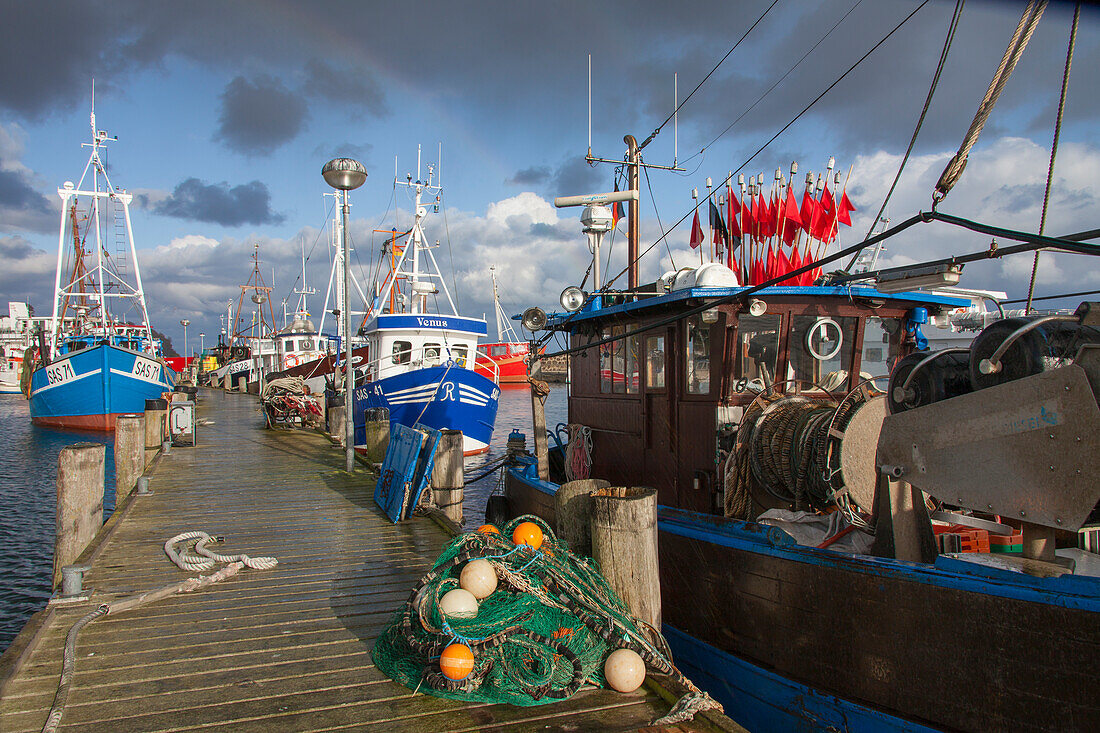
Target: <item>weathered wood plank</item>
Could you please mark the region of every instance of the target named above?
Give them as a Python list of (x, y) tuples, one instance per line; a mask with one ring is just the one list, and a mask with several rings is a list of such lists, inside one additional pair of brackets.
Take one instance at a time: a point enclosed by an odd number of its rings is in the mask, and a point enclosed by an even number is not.
[(38, 634), (34, 650), (5, 688), (0, 705), (0, 731), (40, 731), (56, 690), (65, 635), (72, 624), (98, 604), (173, 583), (189, 576), (168, 563), (162, 544), (176, 533), (196, 529), (226, 537), (214, 551), (278, 557), (279, 565), (270, 570), (246, 570), (226, 582), (99, 620), (81, 632), (77, 668), (62, 731), (295, 730), (531, 730), (562, 726), (576, 731), (638, 729), (668, 711), (668, 704), (644, 689), (630, 695), (590, 689), (566, 701), (531, 708), (465, 703), (418, 694), (392, 682), (375, 668), (369, 654), (375, 639), (448, 540), (436, 525), (422, 520), (393, 525), (373, 505), (373, 476), (342, 472), (342, 454), (314, 433), (266, 431), (250, 396), (209, 392), (200, 403), (200, 416), (214, 420), (201, 434), (199, 446), (174, 450), (151, 471), (151, 496), (138, 497), (101, 548), (84, 584), (96, 590), (92, 600), (78, 607), (57, 608)]

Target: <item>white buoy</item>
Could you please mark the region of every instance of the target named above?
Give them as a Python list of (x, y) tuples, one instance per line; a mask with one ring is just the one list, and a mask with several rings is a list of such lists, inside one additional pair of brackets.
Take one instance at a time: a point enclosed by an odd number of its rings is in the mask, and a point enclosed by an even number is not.
[(604, 672), (608, 684), (614, 689), (620, 692), (631, 692), (635, 690), (645, 681), (645, 664), (640, 655), (629, 649), (621, 648), (612, 652), (605, 661)]
[(492, 594), (497, 589), (498, 579), (494, 568), (488, 560), (482, 559), (475, 559), (467, 562), (460, 575), (460, 588), (470, 592), (477, 600), (483, 600)]
[(468, 591), (461, 588), (456, 588), (444, 594), (439, 603), (439, 609), (444, 616), (455, 618), (472, 618), (476, 616), (478, 609), (478, 605), (476, 597)]

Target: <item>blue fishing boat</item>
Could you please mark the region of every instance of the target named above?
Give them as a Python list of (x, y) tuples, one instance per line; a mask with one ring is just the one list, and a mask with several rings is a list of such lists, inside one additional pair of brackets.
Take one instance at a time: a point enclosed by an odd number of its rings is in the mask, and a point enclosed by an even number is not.
[[(429, 165), (427, 180), (421, 181), (419, 153), (416, 180), (394, 181), (412, 192), (414, 220), (403, 242), (395, 236), (387, 245), (386, 255), (392, 263), (390, 271), (374, 291), (378, 294), (368, 306), (360, 333), (367, 343), (366, 363), (357, 363), (353, 405), (356, 446), (364, 446), (366, 410), (387, 407), (391, 424), (422, 425), (435, 429), (461, 430), (465, 455), (487, 452), (495, 423), (499, 397), (498, 374), (492, 371), (492, 379), (475, 371), (477, 341), (488, 333), (486, 320), (460, 316), (421, 228), (430, 206), (437, 211), (443, 187), (434, 181), (434, 166)], [(432, 205), (422, 202), (425, 194), (434, 198)], [(446, 299), (447, 310), (441, 309), (440, 294)]]
[(78, 183), (66, 182), (58, 191), (62, 204), (53, 313), (46, 333), (41, 333), (33, 362), (25, 367), (31, 371), (28, 389), (31, 419), (42, 426), (112, 431), (118, 414), (144, 412), (146, 399), (158, 397), (174, 388), (176, 373), (164, 362), (161, 346), (150, 328), (129, 211), (132, 195), (111, 185), (102, 153), (107, 143), (117, 140), (96, 127), (94, 108), (91, 117), (92, 137), (90, 158)]

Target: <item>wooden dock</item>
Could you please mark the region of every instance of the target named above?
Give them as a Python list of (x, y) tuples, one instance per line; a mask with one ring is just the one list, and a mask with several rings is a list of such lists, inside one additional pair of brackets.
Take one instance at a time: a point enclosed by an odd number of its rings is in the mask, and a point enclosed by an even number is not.
[[(151, 495), (132, 498), (105, 527), (92, 547), (85, 587), (94, 590), (88, 602), (52, 606), (35, 617), (0, 661), (0, 732), (41, 731), (57, 690), (65, 635), (73, 623), (98, 605), (185, 579), (189, 575), (168, 562), (162, 544), (181, 531), (200, 530), (226, 538), (214, 551), (278, 557), (277, 568), (251, 571), (192, 593), (175, 596), (88, 624), (79, 637), (75, 675), (60, 731), (304, 731), (629, 730), (643, 728), (668, 711), (670, 702), (649, 684), (632, 694), (586, 689), (567, 701), (529, 708), (465, 703), (418, 694), (386, 678), (373, 665), (370, 654), (374, 639), (449, 538), (441, 525), (423, 517), (394, 526), (373, 503), (374, 476), (367, 471), (343, 472), (343, 453), (318, 434), (301, 431), (268, 431), (253, 396), (205, 390), (199, 405), (198, 446), (172, 448), (149, 472)], [(672, 730), (735, 730), (720, 716), (708, 716)]]

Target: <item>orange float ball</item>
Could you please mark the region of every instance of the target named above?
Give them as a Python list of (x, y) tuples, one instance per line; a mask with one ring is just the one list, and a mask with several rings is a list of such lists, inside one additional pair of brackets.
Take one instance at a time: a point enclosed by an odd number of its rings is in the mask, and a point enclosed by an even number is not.
[(446, 647), (442, 653), (439, 662), (442, 673), (451, 680), (464, 680), (471, 674), (474, 664), (474, 655), (469, 647), (460, 643), (453, 643)]
[(477, 532), (485, 534), (500, 534), (499, 529), (495, 525), (489, 524), (483, 524), (477, 528)]
[(516, 545), (524, 544), (529, 546), (536, 550), (540, 547), (543, 541), (543, 535), (542, 531), (538, 525), (532, 522), (523, 522), (516, 526), (513, 532), (512, 540)]

